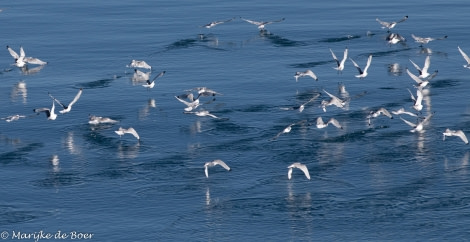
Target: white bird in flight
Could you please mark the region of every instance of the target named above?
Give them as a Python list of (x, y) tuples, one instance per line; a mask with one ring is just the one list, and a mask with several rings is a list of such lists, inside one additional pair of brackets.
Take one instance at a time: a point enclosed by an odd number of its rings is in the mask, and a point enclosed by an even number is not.
[(318, 81), (318, 79), (315, 73), (311, 70), (307, 70), (303, 72), (296, 72), (294, 76), (296, 80), (297, 83), (299, 81), (297, 80), (301, 77), (309, 76), (315, 80), (316, 81)]
[(397, 24), (405, 21), (408, 19), (408, 16), (404, 16), (403, 18), (398, 21), (389, 22), (383, 21), (378, 18), (376, 18), (376, 21), (383, 26), (381, 27), (383, 28), (387, 28), (389, 32), (390, 30), (390, 29), (394, 28)]
[(343, 128), (337, 120), (333, 118), (331, 118), (325, 123), (322, 118), (323, 117), (318, 117), (316, 121), (316, 127), (320, 129), (325, 128), (330, 124), (331, 124), (340, 129), (344, 129)]
[(340, 72), (342, 72), (344, 68), (345, 62), (348, 56), (348, 48), (345, 48), (342, 60), (340, 62), (330, 47), (330, 51), (334, 60), (336, 61), (337, 65), (338, 66), (333, 68)]
[(430, 76), (430, 72), (429, 74), (428, 70), (430, 66), (430, 55), (427, 55), (425, 59), (425, 62), (423, 68), (421, 68), (410, 59), (410, 61), (417, 70), (418, 70), (419, 74), (418, 78), (426, 78)]
[(117, 123), (118, 121), (105, 117), (98, 116), (92, 115), (89, 116), (89, 122), (87, 123), (92, 124), (109, 123)]
[(280, 135), (287, 133), (288, 133), (292, 130), (292, 126), (300, 124), (305, 122), (307, 120), (301, 120), (301, 121), (293, 123), (290, 124), (286, 127), (274, 137), (271, 139), (273, 140), (277, 139)]
[(258, 26), (258, 29), (262, 30), (264, 29), (266, 25), (278, 22), (284, 21), (286, 19), (284, 18), (278, 20), (272, 21), (255, 21), (242, 18), (241, 19), (247, 22)]
[(209, 167), (213, 167), (217, 165), (219, 165), (226, 169), (227, 171), (231, 171), (231, 168), (223, 161), (219, 159), (214, 160), (209, 162), (206, 162), (204, 166), (205, 168), (205, 174), (208, 179), (209, 175), (208, 170)]
[(20, 68), (25, 66), (28, 63), (32, 64), (43, 65), (47, 64), (47, 62), (45, 62), (37, 58), (30, 57), (26, 57), (25, 54), (23, 47), (20, 47), (20, 55), (17, 54), (11, 47), (7, 46), (7, 49), (12, 57), (15, 59), (15, 65)]
[(369, 115), (366, 117), (368, 120), (368, 124), (371, 125), (371, 119), (374, 118), (379, 117), (377, 116), (383, 115), (389, 117), (391, 119), (393, 119), (393, 117), (388, 110), (382, 107), (383, 108), (381, 108), (374, 112), (375, 111), (371, 111)]
[(422, 90), (418, 88), (417, 91), (417, 97), (415, 98), (411, 91), (408, 89), (407, 89), (409, 92), (411, 96), (411, 98), (414, 102), (414, 103), (412, 107), (418, 112), (422, 110), (423, 106), (422, 104), (423, 96)]
[(456, 136), (460, 138), (465, 144), (468, 144), (469, 142), (465, 134), (462, 130), (451, 130), (447, 128), (443, 133), (443, 140), (445, 140), (446, 136)]
[(413, 128), (410, 132), (419, 132), (423, 131), (424, 127), (429, 121), (433, 115), (433, 113), (431, 113), (422, 120), (423, 121), (418, 121), (417, 123), (413, 123), (409, 121), (404, 119), (401, 116), (400, 119), (402, 120), (407, 124)]
[(390, 33), (386, 38), (387, 41), (390, 45), (399, 43), (400, 42), (404, 42), (407, 40), (404, 37), (399, 34), (395, 33)]
[(288, 172), (288, 179), (290, 180), (292, 178), (292, 174), (293, 168), (297, 168), (303, 171), (303, 172), (307, 178), (308, 179), (310, 180), (310, 177), (308, 169), (305, 165), (298, 162), (296, 162), (287, 167), (289, 169)]
[(136, 139), (140, 140), (140, 137), (134, 128), (130, 127), (127, 129), (125, 129), (121, 127), (116, 131), (114, 132), (120, 136), (120, 137), (125, 134), (132, 134)]
[(370, 66), (372, 59), (372, 55), (369, 55), (366, 65), (363, 70), (353, 59), (349, 58), (353, 64), (357, 69), (359, 73), (359, 75), (355, 75), (356, 78), (360, 78), (361, 79), (365, 78), (368, 74), (368, 72), (367, 72)]
[(52, 105), (51, 109), (47, 108), (39, 108), (32, 110), (36, 113), (44, 112), (49, 120), (55, 120), (57, 118), (57, 114), (55, 114), (55, 106), (54, 101), (52, 101)]
[(461, 54), (467, 63), (468, 64), (462, 65), (466, 68), (469, 68), (470, 70), (470, 59), (466, 53), (458, 46), (458, 49)]
[(213, 21), (209, 23), (202, 26), (200, 27), (208, 28), (208, 29), (220, 24), (226, 23), (232, 21), (234, 18), (231, 19), (219, 21)]
[(3, 119), (7, 122), (10, 122), (19, 120), (21, 118), (26, 118), (26, 116), (17, 114), (16, 115), (12, 115), (5, 118), (1, 118)]
[(392, 111), (392, 114), (396, 115), (405, 114), (415, 117), (417, 117), (417, 114), (407, 111), (406, 112), (404, 108), (401, 108), (395, 111)]
[(194, 94), (190, 93), (186, 95), (189, 100), (189, 102), (181, 98), (182, 97), (175, 96), (176, 99), (181, 102), (187, 106), (187, 107), (183, 109), (188, 112), (194, 110), (192, 109), (196, 109), (199, 105), (200, 106), (199, 98), (194, 99), (193, 95)]
[(209, 111), (205, 110), (201, 110), (203, 111), (189, 112), (183, 112), (186, 114), (195, 114), (196, 116), (205, 117), (203, 116), (208, 116), (216, 119), (220, 119), (220, 118), (212, 114)]
[(66, 105), (62, 103), (58, 100), (55, 98), (49, 93), (49, 96), (56, 102), (63, 107), (63, 110), (62, 110), (58, 112), (63, 113), (61, 114), (67, 113), (71, 111), (72, 105), (76, 103), (80, 97), (83, 91), (83, 90), (81, 87), (78, 92), (72, 101), (67, 105)]
[(331, 94), (325, 90), (322, 90), (332, 99), (328, 100), (330, 101), (324, 100), (321, 102), (321, 106), (324, 112), (326, 112), (326, 107), (332, 105), (334, 105), (340, 108), (344, 108), (347, 103), (348, 103), (348, 99), (344, 100), (342, 100), (334, 95)]
[(160, 77), (164, 75), (166, 72), (167, 71), (163, 71), (161, 72), (152, 79), (152, 81), (151, 81), (148, 79), (146, 84), (142, 85), (143, 87), (147, 87), (149, 89), (154, 87), (155, 85), (155, 80)]
[(422, 47), (423, 44), (427, 44), (432, 41), (437, 40), (442, 40), (447, 38), (448, 37), (447, 35), (439, 38), (424, 37), (420, 37), (416, 36), (413, 34), (411, 34), (412, 37), (415, 41), (416, 42), (421, 44)]

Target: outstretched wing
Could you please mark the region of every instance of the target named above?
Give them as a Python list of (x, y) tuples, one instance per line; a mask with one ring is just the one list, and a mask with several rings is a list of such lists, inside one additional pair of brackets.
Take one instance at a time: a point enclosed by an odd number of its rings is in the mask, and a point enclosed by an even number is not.
[(15, 59), (19, 59), (19, 55), (12, 49), (10, 48), (12, 47), (7, 46), (7, 49), (12, 57)]
[(215, 165), (219, 165), (226, 169), (226, 170), (230, 171), (231, 169), (225, 162), (219, 159), (217, 159), (213, 161), (214, 166)]
[(470, 63), (470, 59), (466, 53), (458, 46), (458, 49), (461, 54), (465, 60), (466, 60), (469, 65)]
[(66, 105), (62, 103), (57, 99), (53, 97), (50, 93), (48, 93), (52, 100), (56, 102), (61, 106), (62, 106), (64, 110), (65, 109), (68, 107)]
[(363, 74), (363, 72), (359, 65), (351, 58), (349, 58), (355, 67), (356, 67), (360, 74)]
[(83, 88), (80, 88), (78, 92), (74, 98), (69, 104), (69, 106), (71, 106), (75, 103), (77, 102), (81, 95), (83, 90)]

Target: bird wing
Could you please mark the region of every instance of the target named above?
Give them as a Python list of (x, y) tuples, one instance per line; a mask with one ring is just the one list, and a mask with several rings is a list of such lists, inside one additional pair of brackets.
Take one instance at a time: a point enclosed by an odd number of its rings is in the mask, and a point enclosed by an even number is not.
[(129, 127), (125, 133), (129, 133), (133, 135), (133, 136), (139, 140), (140, 140), (140, 138), (138, 134), (134, 128), (130, 127), (130, 129)]
[(30, 57), (26, 57), (25, 56), (24, 61), (31, 64), (44, 65), (48, 63), (37, 58)]
[(469, 65), (470, 63), (470, 59), (466, 53), (458, 46), (458, 49), (461, 54), (465, 60), (466, 60)]
[(412, 38), (417, 42), (422, 42), (423, 40), (423, 38), (415, 36), (414, 34), (411, 34)]
[(416, 124), (404, 119), (401, 117), (399, 118), (405, 122), (405, 123), (414, 128), (414, 127), (418, 126)]
[(68, 107), (66, 105), (62, 103), (57, 99), (55, 98), (49, 93), (49, 95), (53, 101), (57, 102), (57, 103), (63, 107), (63, 109), (66, 109)]
[(423, 99), (423, 94), (421, 90), (419, 89), (417, 89), (417, 96), (415, 104), (421, 104)]
[(463, 142), (464, 141), (467, 145), (469, 143), (467, 138), (465, 134), (462, 130), (459, 130), (455, 132), (455, 135), (461, 138)]
[(213, 162), (214, 165), (219, 165), (226, 169), (226, 170), (230, 171), (231, 169), (225, 162), (219, 159), (215, 160)]
[(418, 83), (416, 84), (421, 84), (422, 82), (422, 80), (417, 76), (410, 72), (408, 68), (406, 68), (406, 70), (409, 76), (416, 82)]
[(22, 46), (20, 46), (20, 57), (24, 58), (25, 56), (25, 52)]
[(290, 180), (292, 177), (292, 172), (293, 168), (289, 167), (287, 168), (289, 168), (288, 173), (288, 179)]
[(81, 95), (83, 90), (81, 87), (78, 92), (74, 98), (69, 104), (68, 106), (72, 106), (73, 104), (77, 102)]
[(363, 72), (367, 72), (367, 71), (370, 66), (372, 59), (372, 55), (369, 55), (366, 65)]
[(316, 125), (319, 126), (323, 126), (325, 124), (322, 118), (323, 117), (318, 117), (316, 121)]
[(338, 67), (340, 66), (340, 63), (333, 51), (330, 49), (332, 48), (329, 49), (333, 58), (336, 62)]
[(208, 173), (208, 165), (205, 165), (205, 174), (208, 179), (209, 174)]
[(383, 27), (381, 28), (384, 28), (390, 26), (390, 23), (388, 22), (383, 21), (378, 18), (376, 18), (376, 21), (382, 25)]
[(163, 76), (166, 72), (167, 71), (163, 71), (161, 72), (156, 76), (152, 79), (152, 82), (156, 80), (158, 78)]
[(15, 59), (19, 59), (19, 56), (11, 47), (7, 46), (7, 48), (11, 56)]
[(359, 65), (351, 58), (349, 58), (355, 67), (356, 67), (360, 74), (363, 74), (363, 72)]
[(390, 118), (394, 118), (393, 117), (388, 110), (384, 108), (380, 108), (379, 111), (380, 112), (386, 116)]
[(408, 16), (405, 16), (400, 20), (395, 23), (400, 23), (406, 21), (408, 18)]
[(420, 74), (421, 76), (422, 70), (416, 63), (415, 63), (410, 59), (410, 61), (417, 70), (418, 70)]
[(260, 22), (246, 19), (242, 18), (241, 19), (247, 22), (255, 25), (260, 25), (265, 23), (261, 22)]
[(336, 119), (332, 118), (327, 122), (332, 124), (336, 127), (342, 129), (342, 127), (338, 121)]
[(425, 61), (424, 65), (422, 69), (422, 72), (427, 73), (428, 70), (430, 65), (430, 55), (427, 55)]
[(340, 65), (344, 65), (345, 62), (348, 56), (348, 48), (345, 48), (343, 56), (343, 60), (342, 58)]
[(409, 92), (411, 96), (411, 98), (415, 103), (416, 101), (416, 99), (412, 93), (409, 89), (407, 89)]
[(303, 171), (303, 172), (308, 179), (310, 180), (310, 177), (308, 169), (306, 166), (306, 165), (301, 164), (296, 167), (298, 168)]

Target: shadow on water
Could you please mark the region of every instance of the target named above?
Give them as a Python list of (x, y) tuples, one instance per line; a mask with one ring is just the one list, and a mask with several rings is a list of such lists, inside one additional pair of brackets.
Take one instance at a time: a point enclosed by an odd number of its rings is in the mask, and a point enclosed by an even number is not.
[(19, 148), (14, 151), (7, 152), (0, 154), (0, 163), (4, 164), (8, 164), (12, 162), (23, 161), (25, 160), (25, 156), (29, 154), (29, 153), (38, 149), (44, 146), (42, 143), (32, 143), (20, 148)]
[(105, 78), (94, 81), (89, 82), (85, 82), (77, 84), (77, 86), (85, 89), (89, 89), (104, 88), (109, 87), (113, 81), (122, 77), (123, 76), (119, 76), (115, 75), (111, 78)]
[(348, 36), (338, 37), (334, 37), (326, 38), (319, 40), (319, 42), (328, 43), (334, 43), (346, 41), (350, 41), (349, 40), (361, 38), (361, 36), (357, 35), (346, 35)]
[(25, 210), (12, 206), (6, 205), (0, 205), (0, 225), (8, 225), (26, 222), (51, 215), (50, 213), (37, 211)]
[(226, 51), (226, 49), (222, 48), (219, 47), (219, 41), (216, 35), (210, 34), (204, 35), (206, 34), (200, 34), (196, 36), (198, 37), (192, 38), (180, 39), (168, 45), (162, 50), (151, 53), (150, 56), (161, 53), (174, 50), (185, 49), (196, 47), (201, 47), (211, 49), (211, 50)]
[(304, 46), (309, 45), (305, 42), (301, 41), (297, 41), (285, 38), (278, 35), (273, 34), (266, 30), (261, 30), (260, 33), (260, 37), (269, 41), (275, 46), (278, 47), (291, 47)]

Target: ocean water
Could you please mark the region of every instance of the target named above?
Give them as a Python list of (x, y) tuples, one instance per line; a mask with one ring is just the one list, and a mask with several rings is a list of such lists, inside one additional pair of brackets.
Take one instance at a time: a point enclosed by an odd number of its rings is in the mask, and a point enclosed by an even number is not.
[[(234, 1), (218, 3), (211, 1), (98, 1), (87, 3), (80, 1), (47, 1), (35, 2), (19, 0), (1, 4), (0, 43), (17, 51), (22, 45), (27, 55), (49, 62), (43, 68), (30, 64), (27, 70), (13, 66), (14, 61), (6, 49), (0, 55), (0, 117), (18, 114), (28, 116), (12, 123), (0, 119), (0, 235), (3, 239), (32, 241), (42, 233), (40, 241), (66, 239), (101, 241), (303, 241), (467, 241), (470, 235), (469, 146), (456, 137), (443, 138), (442, 133), (446, 128), (470, 132), (470, 104), (467, 98), (470, 87), (470, 72), (456, 46), (470, 54), (466, 31), (470, 5), (464, 0), (438, 1), (422, 3), (401, 0), (379, 4), (364, 0), (316, 3), (305, 1), (274, 2), (270, 1)], [(410, 60), (422, 66), (427, 55), (431, 56), (430, 73), (438, 69), (438, 75), (428, 85), (419, 117), (393, 115), (393, 120), (382, 115), (367, 122), (367, 114), (382, 107), (390, 111), (402, 108), (413, 112), (409, 90), (416, 95), (415, 83), (406, 73), (406, 68), (418, 75)], [(202, 98), (199, 109), (209, 111), (221, 119), (184, 114), (184, 105), (174, 98), (191, 88), (207, 86), (223, 95)], [(126, 67), (132, 59), (144, 60), (152, 66), (152, 77), (162, 71), (167, 71), (152, 90), (132, 80), (134, 69)], [(31, 110), (53, 105), (48, 93), (67, 104), (80, 88), (84, 93), (70, 112), (52, 121)], [(342, 73), (337, 73), (329, 48), (341, 59), (344, 48), (348, 48), (350, 57), (363, 67), (370, 53), (374, 57), (366, 79), (354, 78), (359, 73), (348, 59)], [(339, 82), (346, 86), (350, 100), (346, 108), (329, 107), (323, 112), (320, 102), (329, 98), (323, 90), (342, 97), (338, 90)], [(405, 36), (407, 42), (391, 45), (386, 42), (387, 31), (374, 20), (395, 21), (406, 15), (410, 17), (390, 31)], [(318, 117), (338, 119), (343, 128), (316, 129), (315, 122)], [(414, 132), (401, 118), (414, 122), (433, 113), (423, 132)], [(231, 168), (230, 173), (219, 166), (210, 168), (208, 179), (204, 173), (204, 162), (222, 158)], [(311, 180), (295, 168), (291, 181), (287, 177), (287, 166), (299, 161), (308, 167)], [(119, 124), (88, 125), (89, 114), (117, 119)], [(268, 25), (262, 32), (239, 17), (260, 21), (286, 20)], [(120, 127), (134, 127), (141, 137), (140, 142), (130, 135), (119, 136), (114, 132)], [(411, 34), (426, 37), (449, 37), (444, 40), (436, 40), (422, 47), (411, 38)], [(318, 82), (306, 76), (295, 81), (294, 72), (308, 70), (316, 72)], [(210, 21), (233, 19), (208, 30), (200, 27)], [(305, 106), (304, 112), (293, 109), (319, 93), (319, 98)], [(292, 122), (292, 132), (274, 137)]]

